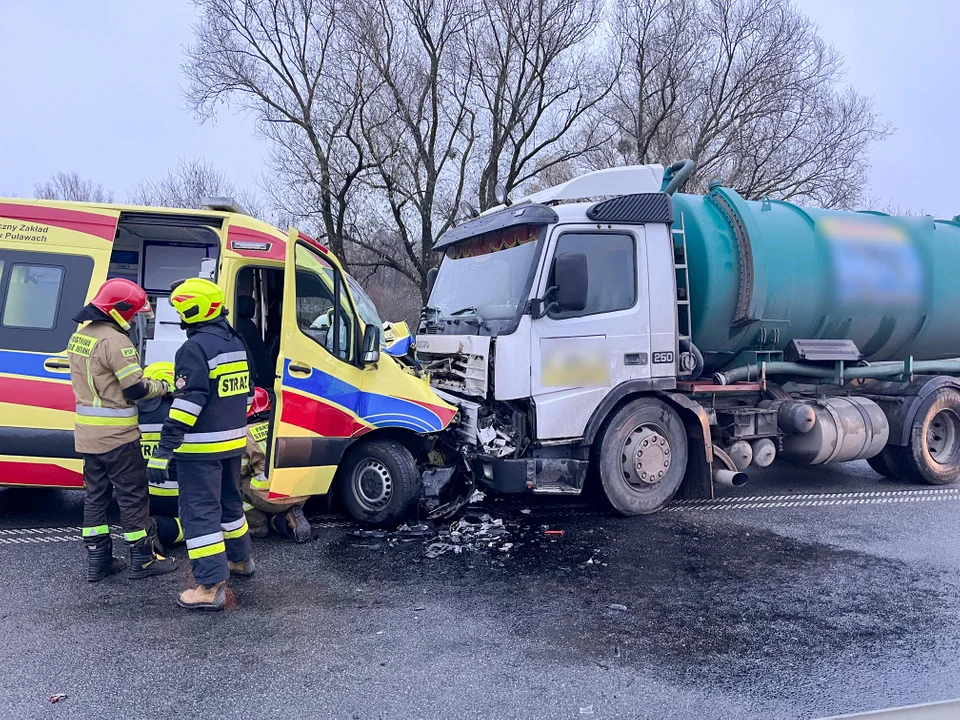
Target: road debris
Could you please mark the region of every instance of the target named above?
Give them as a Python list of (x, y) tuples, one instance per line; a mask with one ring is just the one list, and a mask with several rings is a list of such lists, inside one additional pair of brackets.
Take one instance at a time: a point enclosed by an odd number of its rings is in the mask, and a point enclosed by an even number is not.
[(59, 693), (61, 694), (56, 694), (50, 695), (50, 703), (58, 703), (68, 698), (66, 694)]
[(617, 603), (610, 603), (607, 607), (612, 610), (619, 611), (623, 612), (628, 610), (628, 607), (625, 605)]
[(486, 494), (479, 490), (475, 490), (469, 499), (468, 504), (472, 504), (482, 502), (486, 499)]
[(593, 704), (588, 706), (579, 708), (579, 713), (582, 715), (590, 715), (594, 714)]

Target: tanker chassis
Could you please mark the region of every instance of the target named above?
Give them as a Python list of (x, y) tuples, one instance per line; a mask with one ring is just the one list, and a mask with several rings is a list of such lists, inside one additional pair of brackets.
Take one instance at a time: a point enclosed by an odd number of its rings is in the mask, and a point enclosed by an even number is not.
[(949, 221), (803, 208), (777, 200), (748, 201), (716, 182), (705, 196), (676, 193), (695, 167), (683, 160), (665, 170), (659, 165), (620, 167), (590, 173), (512, 203), (501, 191), (501, 205), (480, 215), (466, 206), (467, 219), (447, 232), (434, 247), (444, 255), (438, 272), (431, 274), (429, 300), (422, 312), (416, 342), (417, 359), (436, 390), (460, 409), (437, 463), (470, 471), (471, 481), (503, 493), (580, 494), (588, 482), (598, 482), (612, 505), (627, 516), (656, 512), (677, 496), (712, 498), (714, 484), (743, 484), (750, 469), (781, 461), (811, 465), (866, 459), (880, 475), (941, 485), (960, 478), (960, 285), (960, 216)]

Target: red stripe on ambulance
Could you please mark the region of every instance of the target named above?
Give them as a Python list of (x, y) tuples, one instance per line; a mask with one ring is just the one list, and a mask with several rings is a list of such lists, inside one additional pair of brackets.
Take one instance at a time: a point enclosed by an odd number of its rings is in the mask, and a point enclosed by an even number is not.
[(110, 242), (114, 240), (116, 234), (117, 218), (110, 216), (89, 212), (18, 203), (0, 203), (0, 217), (41, 225), (54, 226), (94, 236)]

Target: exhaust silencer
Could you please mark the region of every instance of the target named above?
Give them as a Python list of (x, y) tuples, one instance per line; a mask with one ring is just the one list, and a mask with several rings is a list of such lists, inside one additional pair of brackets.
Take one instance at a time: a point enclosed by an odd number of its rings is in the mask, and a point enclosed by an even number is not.
[(744, 485), (748, 479), (748, 475), (740, 471), (732, 471), (727, 469), (715, 468), (713, 472), (713, 479), (714, 483), (730, 487), (738, 487)]

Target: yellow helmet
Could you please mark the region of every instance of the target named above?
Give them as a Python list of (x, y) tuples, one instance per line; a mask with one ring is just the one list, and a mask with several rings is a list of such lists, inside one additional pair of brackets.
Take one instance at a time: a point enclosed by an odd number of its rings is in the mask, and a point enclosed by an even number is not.
[(213, 320), (221, 316), (224, 308), (225, 296), (223, 290), (216, 284), (209, 280), (201, 278), (189, 278), (173, 289), (169, 300), (185, 324), (196, 324)]
[(174, 384), (174, 371), (175, 367), (173, 362), (165, 361), (152, 363), (144, 369), (144, 376), (151, 379), (162, 380), (166, 381), (171, 388)]

